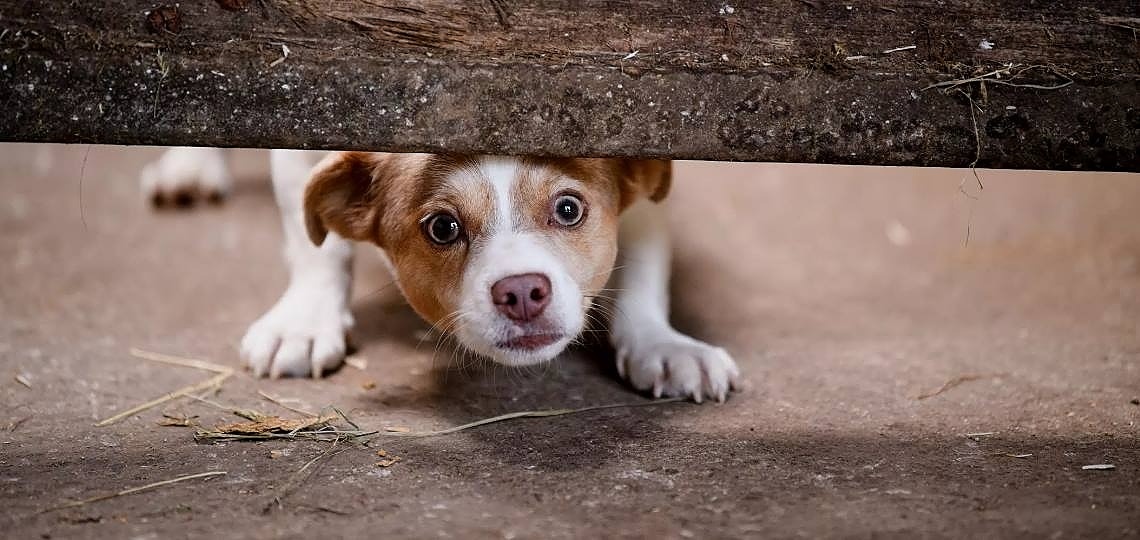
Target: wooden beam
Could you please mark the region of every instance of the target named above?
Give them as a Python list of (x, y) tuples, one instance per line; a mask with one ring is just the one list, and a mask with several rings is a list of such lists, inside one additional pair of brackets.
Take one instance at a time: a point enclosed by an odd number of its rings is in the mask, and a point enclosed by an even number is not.
[(98, 143), (436, 151), (555, 155), (630, 155), (701, 159), (937, 166), (1140, 171), (1140, 4), (1133, 0), (991, 0), (986, 2), (773, 0), (765, 2), (658, 0), (586, 1), (481, 0), (248, 0), (116, 1), (0, 0), (0, 140)]

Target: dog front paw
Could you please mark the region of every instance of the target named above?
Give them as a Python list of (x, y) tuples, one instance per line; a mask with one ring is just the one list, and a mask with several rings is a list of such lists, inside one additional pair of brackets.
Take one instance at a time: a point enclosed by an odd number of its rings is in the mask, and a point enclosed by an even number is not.
[(336, 293), (317, 288), (291, 286), (273, 307), (249, 328), (241, 342), (241, 357), (257, 377), (306, 376), (320, 377), (324, 372), (334, 370), (340, 366), (346, 355), (346, 335), (353, 325), (353, 318), (345, 302)]
[(654, 397), (690, 397), (699, 404), (706, 396), (723, 403), (730, 391), (739, 389), (741, 385), (739, 369), (729, 354), (722, 348), (709, 345), (672, 330), (668, 330), (618, 341), (616, 359), (618, 372), (638, 390), (651, 392)]

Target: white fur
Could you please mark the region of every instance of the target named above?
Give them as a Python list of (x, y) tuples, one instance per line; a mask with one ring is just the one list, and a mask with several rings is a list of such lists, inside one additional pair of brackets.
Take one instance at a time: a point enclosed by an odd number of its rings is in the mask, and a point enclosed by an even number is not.
[[(548, 361), (562, 351), (581, 331), (584, 324), (584, 313), (581, 307), (581, 291), (566, 267), (532, 231), (520, 230), (515, 219), (515, 202), (511, 197), (518, 173), (517, 161), (509, 158), (485, 158), (480, 161), (480, 175), (489, 185), (494, 196), (495, 208), (489, 209), (495, 217), (484, 232), (478, 244), (472, 246), (461, 285), (460, 296), (461, 315), (457, 326), (457, 334), (461, 343), (473, 351), (506, 365), (528, 365)], [(551, 282), (551, 299), (542, 316), (552, 333), (559, 333), (564, 336), (550, 345), (531, 351), (500, 349), (496, 344), (524, 333), (513, 322), (499, 312), (493, 302), (490, 291), (495, 282), (506, 277), (531, 273), (545, 274)], [(479, 180), (469, 171), (459, 170), (448, 181), (461, 185)]]
[(160, 159), (144, 167), (140, 175), (141, 193), (149, 199), (172, 199), (181, 194), (191, 197), (204, 196), (225, 196), (231, 190), (232, 180), (227, 161), (227, 150), (219, 148), (187, 147), (178, 147), (167, 150)]
[[(513, 209), (511, 195), (519, 170), (517, 160), (505, 157), (497, 157), (489, 156), (480, 159), (479, 163), (482, 177), (489, 181), (495, 201), (495, 206), (492, 211), (496, 218), (495, 222), (492, 226), (494, 231), (508, 231), (512, 229)], [(451, 181), (470, 182), (470, 179), (452, 178)], [(464, 172), (460, 171), (458, 175), (462, 176)]]
[[(502, 231), (493, 235), (470, 256), (461, 287), (462, 316), (457, 330), (460, 341), (474, 352), (487, 356), (505, 365), (528, 365), (548, 361), (559, 353), (581, 332), (584, 321), (580, 289), (567, 273), (562, 263), (556, 259), (535, 235), (524, 232)], [(495, 344), (524, 334), (513, 322), (498, 312), (490, 294), (491, 287), (499, 280), (511, 276), (531, 273), (545, 274), (551, 281), (551, 299), (542, 316), (550, 326), (549, 332), (563, 335), (556, 342), (533, 351), (498, 349)]]
[(352, 281), (351, 266), (353, 251), (352, 243), (330, 232), (321, 246), (315, 246), (306, 235), (303, 219), (303, 194), (314, 163), (324, 153), (288, 150), (273, 150), (271, 154), (271, 170), (275, 194), (281, 213), (285, 242), (285, 257), (291, 278), (285, 292), (273, 307), (251, 326), (242, 340), (241, 349), (242, 358), (257, 376), (317, 376), (340, 365), (346, 353), (346, 335), (354, 323), (348, 304)]
[(662, 205), (643, 200), (635, 203), (622, 215), (619, 236), (619, 262), (613, 280), (618, 291), (611, 321), (611, 340), (617, 352), (616, 360), (618, 372), (637, 389), (652, 392), (655, 397), (670, 396), (690, 396), (699, 403), (704, 396), (723, 402), (730, 390), (740, 385), (738, 367), (724, 349), (706, 344), (676, 331), (668, 322), (668, 290), (670, 251), (667, 227)]

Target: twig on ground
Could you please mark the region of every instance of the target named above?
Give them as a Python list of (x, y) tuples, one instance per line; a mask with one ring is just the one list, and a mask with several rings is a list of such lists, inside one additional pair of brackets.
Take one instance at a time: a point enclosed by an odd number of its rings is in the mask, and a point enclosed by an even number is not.
[(617, 408), (628, 408), (648, 406), (684, 401), (686, 398), (671, 398), (645, 402), (614, 404), (594, 406), (572, 409), (558, 409), (543, 411), (525, 411), (505, 414), (472, 422), (458, 426), (441, 430), (418, 432), (411, 431), (407, 432), (382, 432), (378, 435), (394, 437), (431, 437), (451, 434), (461, 431), (493, 423), (520, 418), (542, 418), (577, 414), (592, 411)]
[(316, 430), (305, 430), (282, 433), (276, 432), (267, 432), (255, 434), (226, 433), (221, 431), (200, 430), (194, 434), (195, 440), (218, 442), (272, 440), (302, 440), (329, 441), (337, 439), (355, 440), (364, 437), (375, 435), (378, 431), (365, 431), (343, 430), (333, 427)]
[(313, 416), (299, 420), (284, 419), (276, 416), (267, 416), (258, 418), (252, 421), (233, 423), (215, 427), (212, 432), (227, 434), (244, 435), (257, 435), (269, 433), (280, 433), (287, 434), (305, 431), (320, 430), (337, 418), (334, 414), (320, 417)]
[(234, 370), (226, 366), (203, 361), (172, 356), (132, 348), (129, 353), (137, 358), (173, 365), (204, 370), (216, 373), (216, 375), (202, 382), (184, 387), (100, 421), (95, 424), (96, 428), (112, 424), (133, 415), (178, 398), (220, 386), (227, 378), (233, 375)]
[(341, 516), (347, 516), (352, 515), (350, 512), (320, 505), (316, 505), (296, 504), (293, 508), (311, 510), (317, 512), (322, 512), (329, 513)]
[(181, 482), (195, 479), (226, 475), (227, 471), (211, 471), (200, 473), (182, 476), (175, 478), (126, 489), (117, 492), (66, 503), (38, 511), (37, 514), (41, 514), (63, 509), (72, 508), (145, 491)]
[(20, 427), (20, 426), (31, 418), (31, 416), (25, 416), (11, 422), (5, 427), (8, 432), (13, 432)]
[(962, 384), (985, 379), (1001, 377), (1007, 374), (1003, 373), (997, 373), (993, 374), (970, 374), (959, 376), (949, 380), (936, 390), (916, 396), (915, 400), (924, 400), (941, 394)]
[(447, 435), (473, 428), (504, 421), (522, 418), (541, 418), (577, 414), (592, 411), (617, 408), (626, 408), (650, 406), (682, 401), (686, 398), (672, 398), (645, 402), (602, 405), (571, 409), (558, 409), (543, 411), (524, 411), (506, 414), (479, 420), (458, 426), (441, 430), (416, 432), (412, 431), (362, 430), (337, 409), (333, 409), (357, 430), (343, 430), (331, 425), (317, 429), (300, 429), (286, 433), (267, 431), (259, 433), (228, 433), (221, 430), (199, 430), (194, 437), (200, 440), (225, 441), (256, 440), (278, 439), (293, 440), (299, 439), (328, 441), (333, 440), (356, 440), (361, 438), (377, 436), (388, 437), (408, 437), (417, 438)]
[(347, 423), (357, 430), (362, 429), (343, 412), (337, 407), (333, 406), (332, 409)]
[(264, 399), (289, 411), (311, 417), (317, 417), (318, 415), (308, 411), (290, 406), (284, 403), (285, 400), (281, 398), (273, 396), (263, 391), (258, 390), (258, 394)]
[(197, 416), (176, 415), (168, 413), (162, 413), (163, 419), (158, 421), (156, 425), (167, 427), (192, 427), (197, 425)]
[(136, 348), (131, 348), (130, 353), (133, 357), (151, 361), (173, 365), (192, 368), (219, 373), (229, 373), (233, 371), (231, 367), (196, 359), (186, 358), (154, 352), (144, 350)]
[(263, 514), (269, 513), (275, 508), (282, 508), (282, 501), (300, 486), (302, 482), (313, 473), (307, 472), (314, 464), (323, 459), (329, 457), (346, 449), (344, 448), (337, 449), (337, 446), (342, 439), (338, 437), (332, 443), (329, 449), (323, 452), (306, 463), (289, 477), (282, 487), (262, 509)]
[(255, 410), (243, 409), (236, 407), (219, 403), (201, 396), (191, 395), (186, 397), (201, 402), (243, 418), (253, 421), (270, 416)]
[(100, 421), (95, 424), (96, 427), (103, 427), (114, 423), (131, 416), (175, 399), (212, 388), (220, 386), (233, 372), (219, 374), (199, 383), (182, 388), (169, 393), (148, 402), (136, 406)]

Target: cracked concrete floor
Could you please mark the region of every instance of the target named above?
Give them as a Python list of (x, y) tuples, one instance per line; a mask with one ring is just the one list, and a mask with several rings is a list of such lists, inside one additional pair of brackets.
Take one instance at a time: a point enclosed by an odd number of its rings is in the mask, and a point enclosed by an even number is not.
[[(1136, 537), (1140, 528), (1140, 367), (1140, 176), (982, 171), (985, 187), (973, 202), (957, 191), (963, 171), (745, 164), (680, 163), (671, 200), (677, 243), (674, 295), (676, 324), (732, 351), (753, 387), (720, 406), (675, 403), (497, 424), (441, 438), (387, 440), (327, 456), (278, 506), (269, 504), (303, 465), (327, 450), (327, 442), (194, 443), (191, 429), (156, 425), (164, 410), (210, 425), (234, 419), (219, 409), (184, 399), (101, 429), (93, 421), (204, 377), (200, 372), (140, 361), (127, 355), (131, 346), (237, 365), (236, 345), (247, 324), (272, 303), (286, 282), (263, 152), (242, 153), (237, 160), (238, 188), (224, 206), (154, 213), (139, 198), (134, 175), (157, 149), (3, 144), (0, 177), (0, 404), (0, 517), (11, 538), (360, 536), (488, 538), (965, 537)], [(573, 351), (547, 367), (520, 371), (460, 363), (449, 368), (450, 352), (420, 338), (425, 326), (403, 305), (374, 258), (361, 255), (354, 305), (363, 370), (347, 368), (323, 380), (255, 380), (242, 373), (227, 382), (216, 401), (288, 415), (257, 396), (258, 389), (311, 407), (337, 405), (365, 427), (441, 428), (512, 411), (642, 401), (616, 380), (604, 347)], [(213, 469), (227, 474), (40, 515), (36, 511), (67, 501)], [(389, 468), (376, 467), (378, 447), (403, 459)], [(1114, 471), (1082, 471), (1083, 464), (1115, 464)]]

